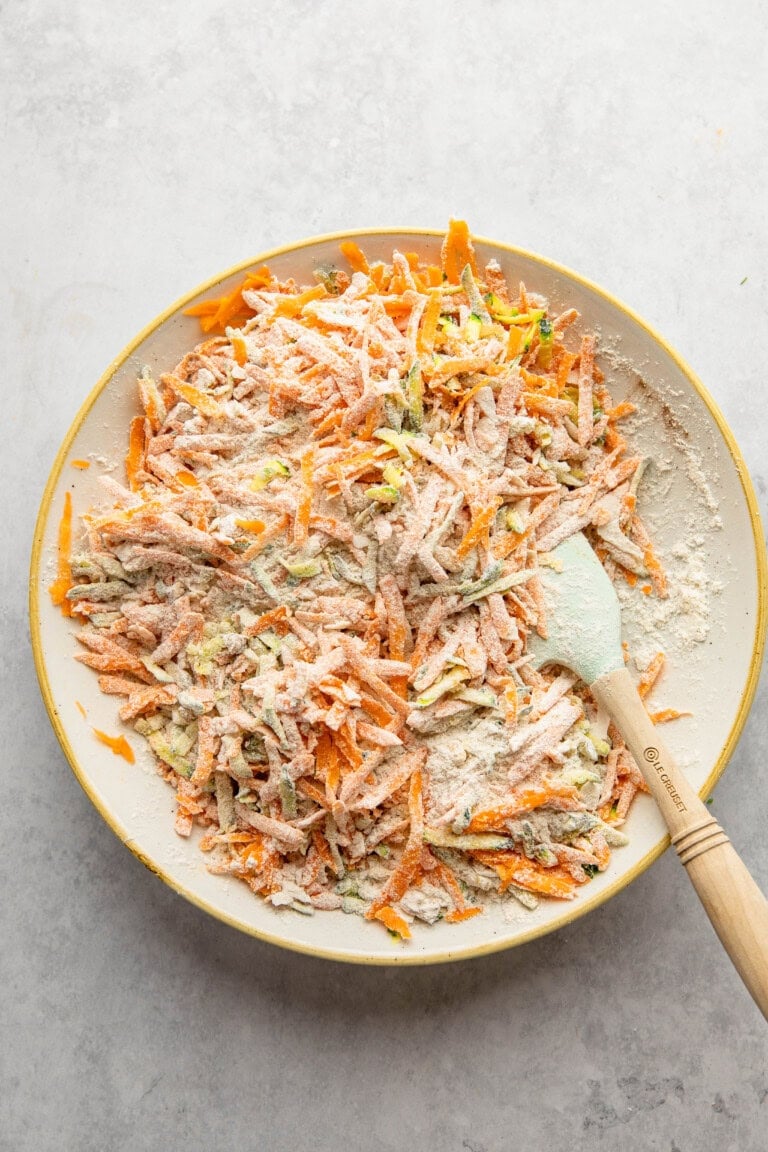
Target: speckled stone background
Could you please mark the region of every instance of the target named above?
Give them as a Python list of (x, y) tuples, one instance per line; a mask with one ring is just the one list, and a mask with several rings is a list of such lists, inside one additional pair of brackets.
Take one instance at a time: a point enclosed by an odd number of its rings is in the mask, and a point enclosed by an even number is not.
[[(112, 356), (166, 304), (208, 275), (267, 247), (346, 226), (408, 223), (442, 227), (450, 214), (466, 215), (476, 231), (546, 253), (605, 285), (662, 329), (708, 384), (736, 432), (763, 500), (766, 492), (765, 354), (768, 247), (766, 25), (762, 3), (701, 0), (521, 4), (491, 0), (221, 2), (7, 0), (1, 5), (2, 209), (3, 587), (3, 753), (0, 1148), (5, 1152), (140, 1152), (150, 1149), (478, 1152), (652, 1149), (664, 1152), (762, 1152), (768, 1145), (768, 1030), (730, 967), (677, 863), (669, 854), (620, 896), (570, 929), (505, 955), (431, 970), (363, 970), (280, 952), (216, 923), (171, 893), (123, 848), (80, 791), (52, 735), (37, 690), (27, 638), (25, 575), (36, 508), (53, 455), (81, 400)], [(765, 786), (768, 734), (765, 686), (714, 805), (762, 886), (768, 887)]]

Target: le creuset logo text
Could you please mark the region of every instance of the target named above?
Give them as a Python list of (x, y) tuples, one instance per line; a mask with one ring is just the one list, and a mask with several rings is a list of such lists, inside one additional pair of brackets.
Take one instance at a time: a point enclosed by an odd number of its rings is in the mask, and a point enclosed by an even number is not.
[(655, 770), (666, 790), (669, 794), (678, 811), (687, 811), (686, 806), (676, 790), (672, 781), (665, 770), (664, 765), (660, 762), (658, 749), (652, 746), (650, 746), (645, 749), (643, 754), (644, 758)]

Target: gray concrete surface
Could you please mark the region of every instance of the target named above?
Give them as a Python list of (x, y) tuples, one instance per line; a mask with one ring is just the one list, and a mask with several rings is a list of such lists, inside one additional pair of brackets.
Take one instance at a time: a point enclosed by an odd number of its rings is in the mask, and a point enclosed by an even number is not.
[[(3, 792), (0, 1139), (2, 1152), (137, 1152), (148, 1149), (310, 1149), (571, 1152), (630, 1149), (670, 1152), (761, 1152), (768, 1144), (768, 1031), (723, 955), (675, 860), (668, 856), (615, 900), (572, 928), (506, 955), (434, 970), (367, 971), (285, 954), (227, 929), (173, 895), (121, 846), (80, 791), (55, 741), (39, 698), (27, 640), (25, 575), (35, 512), (53, 454), (81, 400), (113, 354), (169, 301), (216, 270), (272, 245), (331, 229), (389, 222), (442, 226), (450, 214), (466, 215), (475, 230), (547, 253), (612, 289), (664, 331), (705, 380), (731, 422), (766, 501), (765, 355), (768, 247), (766, 25), (758, 0), (533, 5), (481, 0), (242, 3), (7, 0), (2, 5), (2, 349), (4, 540), (2, 551)], [(768, 735), (764, 685), (729, 771), (717, 790), (715, 808), (762, 885), (768, 887), (765, 781)]]

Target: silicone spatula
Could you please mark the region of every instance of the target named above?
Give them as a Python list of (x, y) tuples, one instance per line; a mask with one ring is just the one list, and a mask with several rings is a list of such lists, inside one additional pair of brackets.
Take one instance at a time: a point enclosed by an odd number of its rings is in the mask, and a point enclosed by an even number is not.
[(758, 1006), (768, 1020), (768, 903), (722, 829), (677, 766), (650, 719), (625, 664), (621, 644), (621, 617), (617, 593), (585, 536), (579, 532), (553, 551), (556, 567), (541, 570), (547, 613), (547, 640), (535, 637), (531, 644), (536, 667), (554, 663), (572, 670), (588, 685), (596, 702), (608, 713), (625, 740), (671, 833), (671, 840), (722, 943)]

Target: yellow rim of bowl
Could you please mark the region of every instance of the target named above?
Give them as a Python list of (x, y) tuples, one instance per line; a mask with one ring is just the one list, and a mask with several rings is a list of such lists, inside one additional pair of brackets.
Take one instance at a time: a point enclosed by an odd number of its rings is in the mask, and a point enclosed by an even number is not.
[[(30, 569), (30, 628), (34, 661), (42, 696), (53, 729), (77, 779), (98, 812), (134, 856), (178, 894), (230, 927), (289, 950), (342, 962), (386, 966), (428, 965), (473, 958), (521, 945), (571, 923), (603, 903), (631, 883), (659, 857), (670, 843), (666, 835), (638, 862), (613, 883), (575, 904), (553, 921), (535, 926), (511, 940), (507, 939), (425, 955), (399, 951), (390, 957), (294, 943), (279, 935), (258, 929), (228, 914), (186, 888), (145, 855), (132, 840), (130, 834), (98, 798), (78, 762), (55, 707), (42, 649), (39, 604), (42, 545), (52, 500), (69, 448), (94, 404), (119, 367), (160, 326), (192, 300), (237, 273), (279, 257), (323, 243), (339, 243), (348, 238), (370, 238), (400, 235), (436, 238), (444, 236), (443, 229), (394, 228), (356, 229), (320, 235), (270, 250), (219, 273), (180, 298), (147, 325), (108, 366), (79, 409), (56, 456), (44, 491), (35, 527)], [(721, 775), (739, 739), (757, 688), (768, 625), (768, 563), (758, 505), (745, 461), (724, 416), (698, 377), (662, 336), (629, 307), (594, 282), (564, 266), (527, 250), (475, 235), (475, 241), (537, 263), (577, 283), (609, 302), (648, 334), (679, 368), (704, 402), (716, 424), (735, 464), (748, 508), (755, 547), (758, 590), (758, 608), (751, 664), (737, 714), (714, 767), (699, 793), (708, 793)]]

